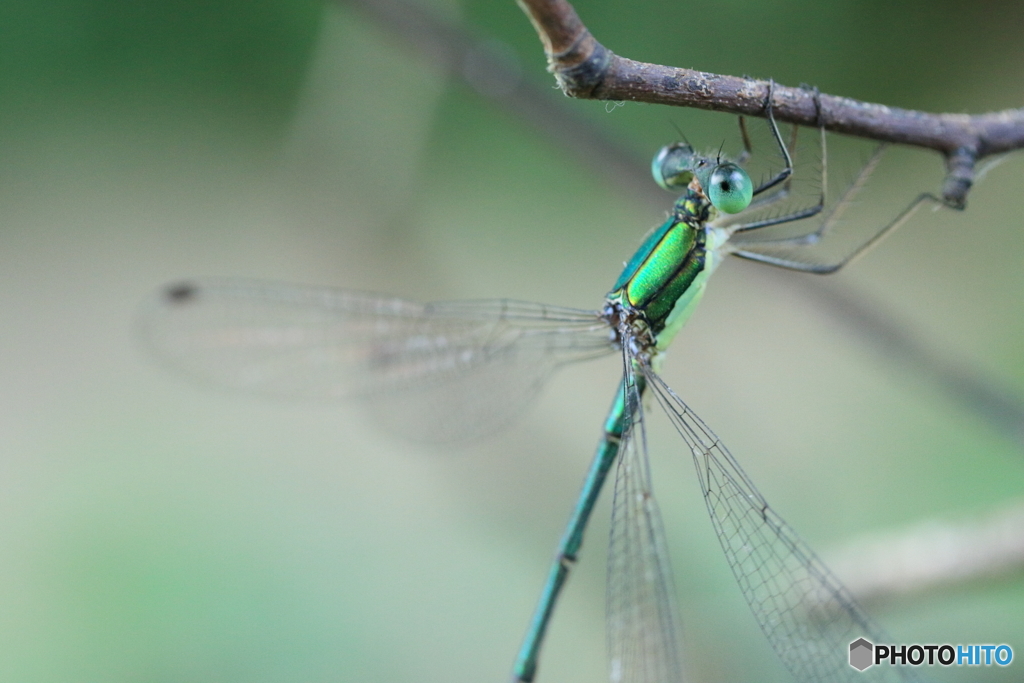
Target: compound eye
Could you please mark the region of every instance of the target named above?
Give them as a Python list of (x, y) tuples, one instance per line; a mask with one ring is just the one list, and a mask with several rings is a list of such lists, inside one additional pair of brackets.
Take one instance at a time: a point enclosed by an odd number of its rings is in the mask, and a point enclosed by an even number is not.
[(725, 163), (717, 166), (710, 176), (707, 191), (708, 198), (717, 209), (725, 213), (732, 214), (738, 213), (747, 208), (751, 201), (753, 193), (753, 185), (747, 173), (740, 167), (733, 163)]
[(660, 187), (667, 190), (675, 190), (688, 185), (693, 176), (691, 168), (693, 149), (688, 145), (680, 143), (676, 143), (663, 147), (654, 157), (651, 168), (653, 177)]

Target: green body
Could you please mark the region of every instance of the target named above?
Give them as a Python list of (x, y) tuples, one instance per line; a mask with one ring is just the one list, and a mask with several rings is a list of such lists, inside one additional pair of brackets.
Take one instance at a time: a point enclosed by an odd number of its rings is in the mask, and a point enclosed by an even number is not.
[[(671, 216), (664, 224), (649, 234), (627, 264), (607, 297), (607, 303), (629, 314), (639, 314), (654, 336), (659, 352), (665, 349), (690, 315), (702, 296), (707, 278), (720, 260), (718, 249), (726, 237), (707, 224), (712, 207), (700, 189), (689, 189), (676, 203)], [(550, 571), (548, 579), (516, 662), (514, 672), (516, 682), (526, 683), (534, 679), (540, 646), (557, 599), (578, 556), (586, 526), (601, 489), (616, 458), (628, 418), (625, 402), (625, 387), (620, 385), (606, 420), (596, 452)], [(636, 373), (637, 390), (642, 394), (645, 388), (643, 374)]]
[(643, 312), (652, 331), (656, 335), (662, 331), (678, 300), (695, 287), (702, 288), (707, 255), (706, 251), (707, 233), (704, 227), (708, 217), (709, 205), (699, 197), (689, 192), (676, 203), (672, 217), (649, 235), (627, 264), (607, 299), (620, 303), (626, 308)]

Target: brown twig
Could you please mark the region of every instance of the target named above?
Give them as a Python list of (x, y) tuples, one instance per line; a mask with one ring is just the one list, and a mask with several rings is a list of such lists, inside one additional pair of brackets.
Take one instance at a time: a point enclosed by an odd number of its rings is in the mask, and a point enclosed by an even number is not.
[[(568, 0), (517, 0), (537, 31), (558, 85), (567, 96), (586, 99), (623, 100), (700, 108), (750, 116), (763, 116), (769, 91), (769, 82), (639, 62), (613, 54), (592, 36)], [(774, 84), (771, 93), (775, 119), (798, 125), (821, 126), (832, 132), (931, 149), (944, 154), (947, 172), (942, 192), (942, 202), (954, 208), (962, 208), (974, 179), (975, 162), (987, 156), (1024, 148), (1024, 108), (976, 115), (929, 113), (858, 101), (848, 98), (816, 93), (808, 88), (795, 88)], [(821, 104), (820, 119), (815, 102), (816, 95)]]

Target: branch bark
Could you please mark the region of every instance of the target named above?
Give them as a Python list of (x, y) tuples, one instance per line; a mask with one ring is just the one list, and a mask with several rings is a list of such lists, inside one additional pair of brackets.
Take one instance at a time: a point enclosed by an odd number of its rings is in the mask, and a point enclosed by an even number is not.
[[(537, 30), (551, 70), (564, 94), (574, 98), (641, 102), (691, 107), (749, 116), (763, 116), (770, 86), (767, 81), (723, 75), (641, 62), (618, 56), (602, 45), (587, 29), (568, 0), (516, 0)], [(772, 85), (773, 114), (777, 120), (799, 125), (823, 127), (832, 132), (935, 150), (944, 156), (947, 170), (941, 200), (950, 207), (962, 209), (974, 178), (976, 162), (984, 157), (1024, 148), (1024, 108), (974, 115), (929, 113), (858, 101), (849, 98), (816, 93), (810, 89)], [(815, 102), (816, 95), (821, 106), (820, 119)]]

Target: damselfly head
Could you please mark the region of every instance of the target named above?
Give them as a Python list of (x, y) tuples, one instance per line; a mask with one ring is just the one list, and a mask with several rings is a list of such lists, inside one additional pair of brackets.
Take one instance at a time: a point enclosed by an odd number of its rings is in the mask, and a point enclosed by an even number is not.
[(674, 143), (669, 145), (662, 147), (652, 160), (651, 172), (654, 179), (661, 188), (671, 191), (686, 187), (692, 179), (694, 170), (692, 166), (695, 156), (694, 150), (690, 145), (683, 143)]
[(652, 161), (652, 174), (658, 185), (667, 190), (678, 190), (686, 187), (696, 178), (702, 190), (716, 209), (725, 213), (734, 214), (744, 210), (752, 202), (753, 184), (748, 175), (740, 166), (732, 162), (721, 160), (721, 155), (714, 159), (696, 154), (690, 144), (674, 143), (661, 148)]

